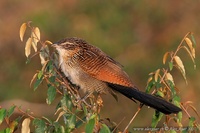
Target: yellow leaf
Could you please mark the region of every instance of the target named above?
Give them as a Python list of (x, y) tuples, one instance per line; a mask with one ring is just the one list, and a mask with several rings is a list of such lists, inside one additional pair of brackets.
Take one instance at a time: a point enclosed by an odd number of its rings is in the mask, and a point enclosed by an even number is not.
[(192, 42), (189, 38), (185, 38), (186, 43), (190, 49), (191, 52), (193, 57), (195, 58), (195, 50), (193, 46)]
[(25, 52), (26, 57), (27, 57), (31, 54), (31, 50), (32, 38), (28, 38), (27, 43), (26, 41)]
[(177, 56), (175, 56), (174, 59), (176, 63), (178, 68), (180, 71), (182, 75), (185, 80), (185, 81), (187, 85), (187, 82), (185, 70), (184, 66), (181, 59)]
[(22, 125), (21, 133), (30, 133), (30, 122), (31, 122), (30, 118), (27, 118), (23, 120)]
[(171, 52), (166, 52), (163, 57), (163, 64), (165, 64), (168, 56), (170, 53)]
[(177, 56), (175, 56), (174, 59), (176, 63), (180, 68), (183, 74), (185, 75), (185, 69), (181, 59)]
[(187, 52), (192, 60), (194, 64), (194, 69), (196, 69), (196, 64), (194, 59), (195, 57), (195, 49), (193, 48), (194, 51), (193, 52), (194, 55), (193, 56), (191, 52), (186, 46), (182, 46), (182, 48), (184, 48)]
[(45, 44), (53, 44), (51, 41), (47, 40), (46, 39)]
[(32, 42), (32, 46), (35, 52), (37, 52), (37, 43), (39, 42), (40, 38), (40, 31), (38, 27), (35, 27), (32, 32), (31, 36), (33, 41)]
[(166, 80), (170, 80), (174, 85), (174, 81), (172, 75), (169, 73), (167, 73), (165, 77)]
[(43, 53), (41, 51), (39, 55), (41, 61), (42, 67), (46, 62), (46, 61)]
[(27, 27), (27, 24), (25, 23), (23, 23), (20, 28), (19, 33), (21, 42), (22, 40), (23, 42), (23, 38)]
[(40, 31), (38, 27), (35, 27), (33, 30), (33, 36), (36, 40), (37, 39), (38, 42), (40, 39)]
[(149, 77), (147, 81), (147, 85), (151, 82), (153, 78), (151, 77)]
[(192, 48), (191, 51), (193, 57), (195, 58), (195, 48)]
[(154, 76), (155, 80), (156, 83), (158, 80), (159, 75), (160, 71), (160, 69), (157, 69)]

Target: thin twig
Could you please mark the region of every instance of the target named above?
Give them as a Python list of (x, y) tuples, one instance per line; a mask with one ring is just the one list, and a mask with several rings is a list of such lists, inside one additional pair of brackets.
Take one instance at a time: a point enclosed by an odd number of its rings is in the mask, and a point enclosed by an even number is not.
[(135, 118), (140, 111), (144, 104), (140, 104), (140, 105), (137, 111), (133, 116), (129, 123), (128, 124), (125, 128), (123, 132), (123, 133), (127, 133), (126, 132), (128, 128)]

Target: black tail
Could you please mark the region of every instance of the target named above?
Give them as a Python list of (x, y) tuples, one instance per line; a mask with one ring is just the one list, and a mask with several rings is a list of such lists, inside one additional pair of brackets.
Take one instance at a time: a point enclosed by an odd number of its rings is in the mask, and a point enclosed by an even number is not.
[(139, 101), (144, 104), (153, 108), (165, 114), (177, 113), (181, 111), (182, 110), (178, 107), (169, 102), (168, 102), (163, 99), (140, 91), (131, 87), (127, 87), (115, 84), (109, 83), (108, 82), (108, 86), (112, 88), (114, 90), (121, 93), (122, 94), (127, 97), (134, 101), (134, 99)]

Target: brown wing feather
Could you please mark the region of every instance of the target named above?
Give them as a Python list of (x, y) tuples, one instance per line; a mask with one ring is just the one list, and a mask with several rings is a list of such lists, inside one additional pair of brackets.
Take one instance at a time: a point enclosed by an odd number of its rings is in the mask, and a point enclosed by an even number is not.
[(93, 77), (99, 80), (111, 83), (118, 84), (124, 86), (133, 87), (133, 85), (128, 76), (122, 69), (118, 62), (109, 57), (99, 49), (91, 45), (84, 47), (84, 45), (80, 46), (82, 47), (79, 52), (80, 57), (79, 58), (79, 64), (84, 71)]

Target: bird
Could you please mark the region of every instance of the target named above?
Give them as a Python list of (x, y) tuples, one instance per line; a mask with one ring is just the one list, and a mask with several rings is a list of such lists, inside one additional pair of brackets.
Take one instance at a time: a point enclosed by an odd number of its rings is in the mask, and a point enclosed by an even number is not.
[(131, 80), (127, 73), (123, 70), (122, 65), (109, 56), (100, 49), (90, 44), (83, 39), (76, 37), (67, 37), (56, 42), (52, 44), (52, 47), (56, 48), (59, 58), (59, 66), (61, 70), (69, 81), (73, 84), (79, 87), (84, 93), (89, 95), (95, 92), (99, 94), (104, 93), (109, 93), (118, 92), (130, 99), (134, 101), (138, 101), (143, 104), (151, 107), (158, 111), (168, 115), (169, 114), (176, 114), (182, 110), (173, 104), (167, 101), (160, 97), (155, 96), (141, 91), (137, 88)]

